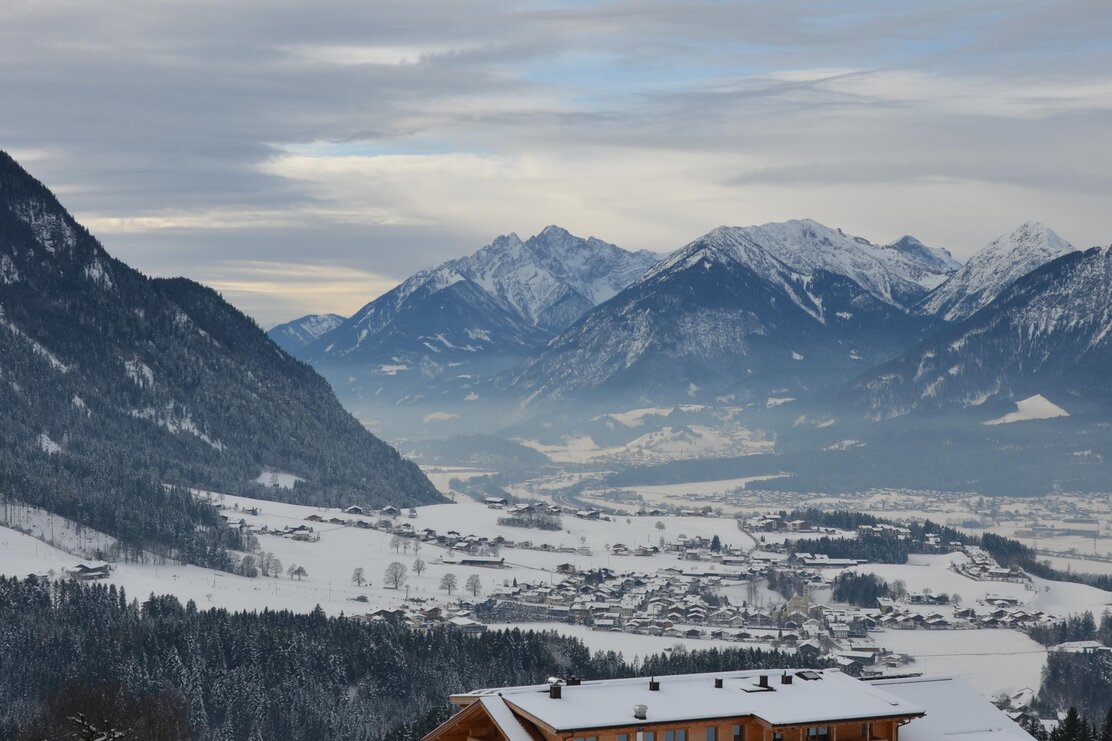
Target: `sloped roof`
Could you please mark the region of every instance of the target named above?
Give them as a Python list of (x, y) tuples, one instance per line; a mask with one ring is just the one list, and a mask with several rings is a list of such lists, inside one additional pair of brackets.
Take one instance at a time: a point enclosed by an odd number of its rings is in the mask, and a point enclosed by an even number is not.
[(900, 730), (900, 741), (1031, 741), (1030, 736), (1006, 715), (961, 679), (950, 677), (917, 677), (888, 680), (878, 680), (871, 683), (887, 692), (922, 707), (927, 715), (910, 723)]

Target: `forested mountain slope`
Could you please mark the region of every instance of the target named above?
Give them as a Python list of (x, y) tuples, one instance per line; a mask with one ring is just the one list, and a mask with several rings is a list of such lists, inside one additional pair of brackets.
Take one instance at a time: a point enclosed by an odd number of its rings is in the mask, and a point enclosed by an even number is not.
[[(50, 192), (7, 155), (0, 153), (0, 409), (0, 492), (46, 508), (135, 543), (171, 545), (193, 560), (198, 560), (197, 524), (212, 525), (212, 518), (187, 495), (166, 491), (167, 484), (331, 504), (416, 504), (438, 500), (438, 494), (417, 467), (367, 431), (338, 403), (327, 383), (308, 366), (283, 353), (255, 323), (207, 288), (186, 279), (151, 279), (109, 256), (98, 242), (66, 212)], [(263, 470), (286, 471), (301, 480), (290, 490), (268, 489), (254, 483)]]

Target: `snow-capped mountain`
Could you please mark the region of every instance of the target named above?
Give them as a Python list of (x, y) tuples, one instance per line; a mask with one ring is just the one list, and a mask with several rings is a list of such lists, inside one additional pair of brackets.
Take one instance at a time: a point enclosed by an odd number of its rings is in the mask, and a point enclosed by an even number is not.
[(713, 232), (729, 238), (736, 245), (748, 240), (798, 273), (808, 275), (820, 270), (847, 277), (881, 300), (899, 306), (907, 306), (919, 299), (949, 276), (959, 266), (946, 251), (928, 248), (913, 237), (905, 237), (889, 245), (877, 245), (863, 238), (852, 236), (809, 219), (802, 219), (744, 227), (721, 227)]
[(1035, 222), (1027, 222), (1012, 232), (997, 238), (977, 253), (945, 282), (927, 296), (917, 308), (920, 312), (936, 316), (948, 321), (958, 321), (970, 316), (991, 302), (1014, 281), (1056, 258), (1076, 250), (1073, 246), (1043, 224)]
[(957, 262), (946, 249), (929, 247), (913, 236), (906, 235), (891, 243), (880, 247), (874, 252), (881, 260), (891, 265), (893, 269), (921, 286), (932, 290), (943, 283), (961, 267), (961, 263)]
[(337, 327), (344, 321), (344, 317), (336, 314), (310, 314), (273, 327), (267, 331), (267, 335), (284, 350), (291, 353), (306, 346)]
[[(864, 250), (851, 247), (839, 233), (810, 221), (751, 228), (719, 228), (677, 251), (613, 299), (591, 311), (501, 383), (523, 398), (580, 399), (596, 394), (636, 396), (643, 400), (661, 400), (685, 396), (702, 400), (726, 393), (764, 393), (775, 389), (793, 391), (811, 383), (831, 383), (901, 351), (914, 342), (927, 324), (894, 305), (892, 285), (898, 278)], [(815, 266), (832, 264), (869, 282), (871, 291), (846, 275)], [(803, 269), (786, 264), (775, 252), (794, 259)], [(792, 233), (807, 241), (807, 247), (791, 243)], [(827, 256), (811, 253), (826, 248)]]
[(1067, 409), (1112, 403), (1112, 394), (1107, 381), (1112, 362), (1112, 248), (1095, 248), (1082, 252), (1072, 250), (1013, 282), (992, 302), (968, 318), (944, 330), (901, 357), (865, 375), (853, 384), (854, 393), (875, 419), (902, 415), (916, 410), (975, 407), (993, 401), (1019, 401), (1042, 396)]
[(630, 252), (595, 238), (580, 238), (557, 226), (548, 226), (538, 234), (523, 241), (515, 234), (503, 235), (471, 256), (451, 261), (448, 265), (495, 296), (527, 323), (551, 332), (560, 332), (590, 309), (614, 296), (660, 260), (661, 256), (648, 251)]
[(597, 239), (577, 237), (552, 225), (524, 242), (516, 234), (502, 235), (470, 256), (455, 259), (418, 273), (356, 312), (351, 318), (294, 354), (318, 366), (347, 401), (357, 407), (369, 399), (377, 404), (410, 403), (444, 395), (451, 403), (476, 400), (474, 383), (508, 369), (600, 302), (606, 301), (657, 262), (660, 256), (650, 252), (629, 252)]

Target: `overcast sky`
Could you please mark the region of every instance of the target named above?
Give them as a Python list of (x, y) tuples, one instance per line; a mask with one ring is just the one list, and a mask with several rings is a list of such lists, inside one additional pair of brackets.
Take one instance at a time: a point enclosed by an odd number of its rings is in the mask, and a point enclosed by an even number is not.
[(880, 242), (911, 233), (960, 257), (1027, 220), (1042, 220), (1079, 247), (1112, 242), (1112, 5), (1106, 1), (933, 0), (713, 2), (651, 0), (516, 3), (493, 0), (309, 1), (251, 0), (132, 2), (16, 0), (6, 3), (0, 28), (0, 144), (45, 182), (112, 253), (151, 275), (187, 275), (214, 287), (265, 325), (315, 310), (348, 314), (419, 268), (475, 250), (500, 233), (534, 234), (550, 222), (630, 248), (671, 251), (716, 226), (809, 217)]

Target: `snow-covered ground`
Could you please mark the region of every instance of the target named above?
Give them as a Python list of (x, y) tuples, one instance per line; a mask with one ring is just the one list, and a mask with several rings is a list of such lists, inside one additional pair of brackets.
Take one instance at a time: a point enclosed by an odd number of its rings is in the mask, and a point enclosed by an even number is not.
[(751, 483), (783, 478), (783, 474), (774, 474), (721, 480), (692, 482), (676, 484), (642, 485), (627, 488), (649, 499), (658, 500), (664, 500), (671, 499), (673, 504), (678, 503), (674, 500), (687, 494), (724, 494), (744, 489)]
[[(399, 520), (423, 528), (493, 537), (500, 535), (512, 541), (529, 540), (558, 547), (589, 548), (591, 555), (508, 548), (501, 553), (509, 567), (496, 569), (439, 563), (447, 550), (424, 543), (418, 553), (393, 550), (388, 532), (305, 521), (308, 516), (351, 518), (335, 510), (229, 496), (219, 497), (233, 522), (243, 518), (249, 525), (274, 530), (302, 524), (313, 526), (319, 542), (303, 542), (268, 534), (258, 534), (260, 548), (280, 559), (284, 570), (279, 578), (248, 578), (187, 565), (118, 564), (110, 579), (138, 598), (153, 592), (174, 594), (183, 600), (193, 599), (202, 607), (221, 606), (233, 609), (288, 609), (305, 612), (319, 604), (329, 614), (366, 612), (381, 607), (399, 607), (407, 595), (449, 603), (462, 596), (458, 589), (450, 597), (438, 587), (444, 573), (455, 573), (461, 586), (472, 573), (480, 577), (484, 594), (513, 581), (540, 583), (562, 580), (554, 570), (560, 563), (573, 563), (579, 570), (606, 566), (617, 571), (649, 572), (672, 566), (683, 568), (693, 564), (665, 554), (647, 558), (610, 555), (608, 547), (620, 542), (628, 546), (676, 539), (679, 535), (711, 537), (717, 534), (724, 543), (750, 548), (754, 543), (731, 519), (664, 517), (623, 518), (614, 522), (563, 517), (564, 530), (554, 532), (499, 526), (496, 521), (506, 513), (471, 502), (420, 507), (417, 518)], [(73, 555), (6, 528), (0, 528), (0, 534), (14, 545), (1, 548), (0, 573), (18, 576), (71, 568), (91, 556)], [(396, 590), (382, 584), (385, 567), (396, 560), (409, 569), (407, 588)], [(287, 578), (285, 571), (292, 565), (304, 566), (309, 575), (301, 580)], [(363, 568), (370, 584), (359, 588), (350, 581), (355, 568)], [(414, 573), (413, 562), (419, 557), (428, 567), (421, 576)], [(53, 518), (56, 533), (68, 527), (62, 518)], [(84, 542), (96, 542), (97, 533), (84, 529)], [(257, 517), (241, 511), (256, 506), (260, 511)], [(351, 601), (358, 596), (366, 596), (367, 603)], [(39, 520), (38, 516), (24, 518), (23, 523)]]
[(454, 493), (449, 483), (453, 479), (464, 481), (477, 477), (491, 475), (493, 472), (479, 470), (470, 468), (422, 466), (422, 471), (438, 491), (447, 495)]
[(1001, 417), (984, 422), (985, 425), (993, 425), (1008, 424), (1017, 422), (1055, 418), (1065, 416), (1069, 416), (1068, 412), (1052, 402), (1040, 394), (1016, 402), (1017, 410)]
[[(867, 564), (851, 569), (858, 572), (876, 574), (890, 583), (896, 580), (903, 580), (909, 592), (916, 593), (928, 589), (937, 594), (960, 595), (962, 605), (972, 605), (990, 595), (1015, 598), (1027, 603), (1036, 597), (1035, 592), (1024, 584), (993, 581), (977, 581), (951, 570), (949, 565), (965, 561), (967, 557), (960, 553), (935, 555), (911, 555), (907, 564)], [(1047, 611), (1061, 614), (1059, 609)]]
[(558, 445), (546, 444), (533, 440), (523, 439), (516, 441), (547, 455), (552, 462), (579, 464), (619, 461), (625, 464), (648, 464), (668, 461), (729, 455), (743, 455), (770, 452), (774, 441), (761, 433), (736, 425), (711, 426), (698, 424), (675, 426), (667, 426), (646, 433), (623, 445), (601, 447), (589, 436), (570, 437)]
[(591, 651), (613, 651), (622, 653), (624, 658), (630, 661), (637, 657), (642, 657), (673, 650), (679, 646), (691, 650), (715, 648), (736, 648), (757, 647), (768, 649), (768, 645), (756, 644), (749, 644), (713, 639), (695, 639), (658, 637), (619, 632), (597, 631), (583, 625), (573, 625), (561, 623), (521, 623), (492, 625), (491, 629), (510, 629), (515, 627), (524, 630), (550, 630), (580, 639)]
[(909, 671), (938, 675), (955, 675), (961, 677), (986, 696), (991, 697), (1001, 692), (1011, 693), (1024, 688), (1038, 689), (1041, 679), (1041, 671), (1046, 659), (1046, 649), (1017, 630), (934, 630), (890, 630), (871, 634), (877, 644), (897, 652), (915, 656), (917, 661), (905, 668)]

